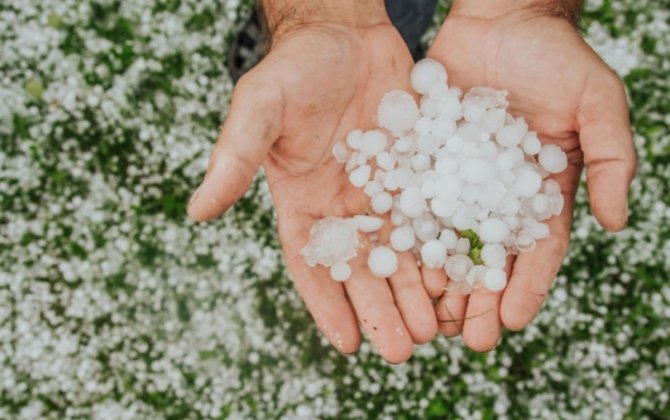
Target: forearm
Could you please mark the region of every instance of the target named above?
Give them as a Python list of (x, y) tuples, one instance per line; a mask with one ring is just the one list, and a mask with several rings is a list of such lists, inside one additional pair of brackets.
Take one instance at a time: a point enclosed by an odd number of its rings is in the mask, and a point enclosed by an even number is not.
[(576, 25), (582, 4), (582, 0), (455, 0), (452, 7), (452, 13), (462, 15), (485, 18), (495, 18), (508, 13), (524, 10), (540, 13), (552, 16), (564, 18)]
[(259, 0), (258, 4), (265, 21), (269, 33), (273, 38), (281, 35), (300, 25), (319, 23), (336, 23), (357, 26), (369, 26), (389, 22), (383, 0)]

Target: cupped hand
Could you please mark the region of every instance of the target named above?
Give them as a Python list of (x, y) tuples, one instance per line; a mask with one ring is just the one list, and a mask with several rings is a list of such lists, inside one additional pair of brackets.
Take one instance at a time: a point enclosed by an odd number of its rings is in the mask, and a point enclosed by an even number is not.
[(388, 279), (375, 277), (367, 268), (367, 249), (359, 249), (358, 256), (351, 261), (353, 276), (343, 284), (333, 281), (325, 267), (308, 268), (298, 251), (308, 243), (310, 226), (324, 216), (348, 216), (364, 213), (369, 205), (369, 198), (350, 184), (343, 167), (334, 160), (331, 151), (334, 144), (354, 128), (372, 128), (378, 105), (385, 92), (394, 89), (409, 89), (409, 75), (413, 62), (409, 52), (395, 28), (388, 22), (367, 26), (320, 23), (295, 28), (274, 41), (271, 50), (261, 63), (240, 80), (234, 91), (231, 108), (212, 155), (204, 182), (195, 193), (188, 210), (191, 217), (201, 222), (220, 215), (239, 199), (248, 187), (262, 163), (277, 212), (279, 234), (287, 266), (296, 287), (320, 329), (336, 348), (345, 353), (355, 352), (360, 344), (359, 323), (384, 358), (393, 363), (402, 362), (411, 356), (414, 344), (431, 340), (437, 332), (436, 316), (413, 256), (409, 254), (399, 255), (399, 271)]
[(489, 86), (509, 91), (510, 113), (525, 117), (531, 129), (537, 131), (543, 143), (559, 145), (569, 156), (569, 168), (554, 178), (560, 183), (565, 200), (565, 207), (560, 215), (549, 220), (551, 236), (538, 242), (535, 251), (520, 254), (512, 264), (510, 281), (503, 293), (479, 291), (469, 296), (446, 292), (436, 307), (441, 332), (449, 336), (463, 334), (466, 344), (474, 350), (485, 351), (495, 347), (503, 326), (515, 331), (524, 328), (537, 314), (552, 284), (567, 250), (575, 195), (583, 165), (587, 167), (587, 182), (591, 208), (599, 223), (609, 230), (616, 231), (624, 228), (627, 218), (627, 194), (636, 166), (625, 91), (619, 78), (582, 39), (569, 20), (549, 14), (547, 10), (517, 6), (528, 2), (506, 2), (508, 9), (496, 15), (493, 5), (503, 3), (499, 1), (486, 5), (480, 2), (485, 13), (468, 9), (468, 4), (477, 6), (476, 2), (456, 2), (427, 55), (444, 63), (449, 74), (449, 84), (466, 90), (476, 86)]

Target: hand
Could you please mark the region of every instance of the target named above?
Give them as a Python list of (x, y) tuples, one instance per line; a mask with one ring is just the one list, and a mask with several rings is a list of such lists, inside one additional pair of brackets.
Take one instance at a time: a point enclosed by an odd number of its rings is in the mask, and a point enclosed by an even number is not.
[(399, 271), (388, 280), (373, 276), (367, 268), (367, 251), (363, 249), (352, 262), (353, 276), (343, 284), (333, 281), (325, 267), (308, 268), (298, 251), (307, 244), (309, 228), (320, 218), (331, 215), (348, 216), (365, 213), (370, 199), (350, 184), (342, 165), (335, 161), (330, 150), (354, 128), (372, 128), (378, 105), (385, 92), (394, 89), (409, 89), (409, 75), (413, 62), (407, 48), (381, 8), (383, 15), (369, 24), (320, 21), (297, 25), (274, 35), (271, 50), (263, 61), (240, 80), (235, 89), (230, 111), (212, 155), (205, 180), (192, 199), (188, 211), (194, 220), (203, 221), (220, 215), (244, 193), (262, 163), (276, 208), (279, 234), (287, 265), (297, 289), (322, 332), (337, 349), (345, 353), (355, 352), (360, 344), (359, 322), (383, 357), (394, 364), (411, 357), (414, 344), (430, 341), (438, 331), (434, 308), (424, 287), (413, 256), (409, 253), (399, 256)]
[(494, 347), (499, 339), (502, 325), (512, 330), (523, 329), (537, 314), (558, 271), (567, 249), (576, 190), (583, 164), (587, 167), (589, 198), (593, 213), (602, 226), (612, 231), (623, 229), (627, 219), (627, 192), (635, 171), (635, 159), (625, 93), (621, 81), (583, 40), (567, 18), (579, 1), (473, 0), (457, 0), (427, 55), (444, 63), (449, 73), (449, 83), (466, 91), (475, 86), (489, 86), (508, 91), (512, 115), (526, 118), (531, 129), (538, 132), (543, 142), (557, 144), (568, 154), (570, 164), (567, 170), (554, 178), (560, 183), (565, 199), (565, 206), (560, 216), (550, 219), (551, 237), (540, 241), (534, 251), (518, 255), (513, 265), (510, 282), (504, 293), (476, 292), (468, 297), (457, 293), (446, 293), (436, 307), (443, 334), (450, 336), (462, 333), (466, 344), (474, 350), (485, 351)]

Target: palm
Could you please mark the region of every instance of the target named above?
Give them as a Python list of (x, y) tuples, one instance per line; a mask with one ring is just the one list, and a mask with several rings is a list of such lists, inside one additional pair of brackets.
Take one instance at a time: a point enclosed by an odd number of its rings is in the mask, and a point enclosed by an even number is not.
[[(385, 92), (394, 89), (408, 89), (412, 59), (400, 36), (389, 23), (360, 29), (342, 25), (317, 24), (289, 32), (273, 45), (272, 50), (261, 63), (238, 83), (229, 115), (207, 176), (222, 167), (219, 183), (210, 190), (218, 197), (214, 205), (207, 207), (207, 201), (198, 199), (188, 210), (196, 219), (207, 219), (218, 215), (243, 192), (239, 178), (248, 183), (262, 160), (278, 217), (278, 228), (287, 266), (297, 289), (319, 326), (331, 343), (344, 352), (352, 352), (358, 347), (360, 339), (359, 322), (384, 357), (391, 362), (401, 362), (411, 355), (413, 342), (428, 342), (437, 333), (437, 322), (430, 299), (422, 285), (420, 274), (411, 255), (400, 256), (398, 273), (387, 280), (373, 276), (366, 267), (366, 249), (361, 249), (352, 263), (353, 275), (344, 285), (332, 281), (325, 267), (308, 268), (299, 252), (309, 239), (308, 230), (317, 220), (326, 216), (348, 216), (365, 212), (370, 199), (351, 185), (343, 168), (332, 157), (332, 147), (354, 128), (372, 128), (378, 105)], [(259, 140), (241, 146), (225, 141), (241, 134)], [(236, 181), (227, 184), (223, 174)], [(227, 188), (235, 192), (222, 193)]]
[[(552, 233), (551, 237), (539, 243), (535, 251), (520, 255), (514, 264), (511, 282), (503, 296), (478, 292), (466, 300), (465, 296), (446, 295), (438, 307), (438, 319), (465, 319), (464, 323), (454, 322), (446, 323), (442, 329), (448, 336), (462, 331), (466, 340), (473, 348), (485, 350), (495, 345), (500, 332), (501, 322), (511, 329), (520, 329), (532, 319), (542, 303), (566, 251), (572, 215), (574, 196), (583, 163), (583, 148), (594, 146), (580, 141), (596, 114), (603, 105), (602, 88), (611, 83), (617, 89), (615, 79), (604, 64), (578, 35), (567, 21), (551, 17), (531, 17), (520, 14), (510, 14), (494, 20), (455, 16), (448, 18), (428, 54), (443, 62), (449, 71), (450, 83), (467, 90), (475, 86), (490, 86), (509, 91), (510, 113), (525, 118), (532, 129), (538, 132), (543, 142), (557, 144), (568, 153), (570, 165), (566, 171), (555, 178), (561, 185), (566, 205), (561, 215), (549, 221)], [(592, 202), (599, 217), (608, 210), (597, 195), (604, 192), (590, 187)], [(618, 228), (612, 220), (618, 215), (610, 214), (600, 220), (608, 227)], [(616, 123), (621, 132), (626, 132), (627, 119)]]

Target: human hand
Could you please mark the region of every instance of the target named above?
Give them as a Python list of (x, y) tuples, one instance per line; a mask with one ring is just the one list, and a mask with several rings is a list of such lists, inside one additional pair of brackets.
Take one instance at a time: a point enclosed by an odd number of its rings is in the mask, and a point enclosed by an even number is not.
[[(308, 242), (310, 226), (321, 218), (329, 215), (348, 216), (365, 213), (370, 199), (351, 185), (342, 166), (335, 161), (331, 152), (333, 145), (355, 127), (372, 128), (378, 105), (383, 95), (391, 89), (409, 89), (409, 75), (413, 61), (402, 39), (388, 20), (381, 1), (367, 2), (353, 1), (326, 3), (305, 13), (291, 12), (299, 16), (310, 16), (307, 20), (289, 23), (268, 15), (270, 29), (274, 30), (271, 50), (261, 63), (241, 79), (235, 88), (230, 111), (212, 155), (205, 180), (193, 196), (188, 211), (190, 216), (199, 222), (222, 215), (245, 191), (262, 163), (277, 212), (279, 234), (287, 265), (297, 289), (322, 332), (337, 349), (345, 353), (355, 352), (360, 343), (359, 321), (385, 360), (394, 363), (402, 362), (411, 356), (413, 344), (431, 340), (437, 332), (436, 316), (412, 254), (399, 255), (399, 270), (387, 280), (373, 276), (367, 267), (367, 251), (359, 249), (359, 255), (350, 262), (353, 269), (353, 276), (343, 284), (332, 281), (325, 267), (308, 268), (298, 251)], [(357, 13), (339, 15), (345, 5)], [(284, 16), (274, 8), (275, 16)]]
[(574, 204), (574, 197), (583, 164), (587, 167), (589, 198), (593, 213), (602, 226), (614, 232), (624, 228), (627, 218), (627, 192), (635, 171), (635, 159), (625, 93), (621, 81), (590, 47), (581, 38), (570, 19), (575, 13), (580, 1), (542, 0), (457, 0), (427, 55), (444, 63), (449, 73), (449, 83), (466, 91), (475, 86), (488, 86), (509, 91), (510, 113), (525, 117), (531, 129), (538, 132), (543, 143), (557, 144), (568, 154), (569, 166), (566, 171), (556, 176), (565, 198), (565, 206), (561, 215), (548, 221), (552, 233), (549, 238), (539, 241), (534, 251), (518, 255), (513, 263), (510, 282), (502, 294), (479, 290), (469, 296), (446, 292), (436, 308), (441, 332), (448, 336), (462, 334), (467, 345), (476, 351), (487, 351), (495, 346), (500, 336), (502, 325), (512, 330), (521, 330), (533, 319), (539, 310), (566, 254)]

